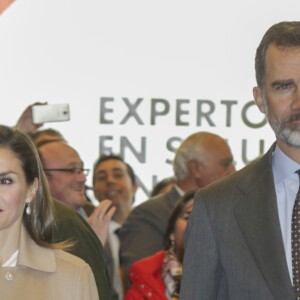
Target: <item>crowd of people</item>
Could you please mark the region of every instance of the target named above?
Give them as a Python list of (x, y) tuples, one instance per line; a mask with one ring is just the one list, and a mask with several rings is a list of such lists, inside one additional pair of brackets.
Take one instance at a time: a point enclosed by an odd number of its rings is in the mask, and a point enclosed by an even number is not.
[(1, 286), (0, 299), (99, 299), (103, 300), (184, 299), (300, 299), (300, 267), (294, 265), (298, 258), (294, 254), (295, 237), (292, 224), (294, 203), (299, 186), (298, 170), (300, 166), (300, 22), (282, 22), (272, 26), (265, 34), (256, 52), (255, 65), (257, 85), (252, 91), (259, 110), (265, 114), (276, 136), (276, 142), (266, 154), (239, 171), (235, 170), (232, 152), (225, 139), (214, 133), (203, 131), (192, 133), (183, 140), (177, 149), (173, 161), (173, 175), (161, 181), (154, 187), (149, 199), (132, 208), (138, 187), (134, 170), (120, 155), (114, 153), (102, 155), (95, 160), (92, 172), (92, 189), (99, 204), (94, 206), (87, 195), (86, 177), (89, 172), (77, 151), (68, 142), (61, 132), (32, 123), (31, 105), (25, 109), (14, 129), (0, 124), (0, 205), (1, 273), (5, 279)]

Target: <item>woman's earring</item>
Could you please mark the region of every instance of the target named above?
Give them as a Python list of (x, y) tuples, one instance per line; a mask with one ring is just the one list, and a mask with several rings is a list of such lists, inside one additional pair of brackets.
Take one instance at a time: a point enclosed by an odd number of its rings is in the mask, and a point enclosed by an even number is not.
[(176, 244), (174, 240), (170, 240), (170, 250), (172, 250), (175, 254), (176, 248)]
[(30, 203), (26, 203), (26, 206), (25, 211), (27, 215), (30, 215), (31, 214), (31, 210)]

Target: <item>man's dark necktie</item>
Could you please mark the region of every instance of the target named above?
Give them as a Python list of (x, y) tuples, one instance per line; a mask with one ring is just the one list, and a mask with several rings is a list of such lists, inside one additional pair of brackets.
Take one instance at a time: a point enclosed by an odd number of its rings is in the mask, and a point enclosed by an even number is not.
[[(293, 280), (293, 284), (297, 300), (300, 300), (300, 186), (299, 189), (297, 193), (294, 205), (292, 217), (292, 260)], [(300, 171), (299, 169), (296, 173), (300, 176)]]

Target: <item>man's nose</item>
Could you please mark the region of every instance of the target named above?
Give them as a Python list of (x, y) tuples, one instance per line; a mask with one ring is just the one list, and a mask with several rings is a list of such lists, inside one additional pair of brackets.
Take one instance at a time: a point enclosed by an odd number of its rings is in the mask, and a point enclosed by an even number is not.
[(82, 171), (78, 171), (77, 173), (76, 171), (76, 176), (77, 180), (80, 180), (82, 182), (86, 182), (86, 179), (87, 175)]
[(228, 174), (230, 174), (236, 171), (235, 164), (234, 163), (230, 163), (232, 164), (230, 165), (228, 170)]
[(114, 174), (108, 174), (107, 178), (107, 182), (110, 183), (115, 183), (115, 181), (116, 181), (114, 176), (112, 175)]
[(293, 98), (292, 107), (293, 110), (297, 110), (300, 111), (300, 86), (297, 86), (296, 90), (295, 88), (295, 93)]

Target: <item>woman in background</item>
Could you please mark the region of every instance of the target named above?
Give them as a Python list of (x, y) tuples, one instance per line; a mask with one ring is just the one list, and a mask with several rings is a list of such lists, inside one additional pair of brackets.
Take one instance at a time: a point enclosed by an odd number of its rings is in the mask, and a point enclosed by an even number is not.
[(184, 236), (189, 216), (193, 206), (193, 199), (195, 191), (192, 191), (187, 193), (179, 200), (172, 213), (169, 219), (165, 235), (165, 250), (160, 251), (152, 256), (145, 258), (134, 263), (131, 267), (129, 274), (129, 278), (132, 284), (125, 296), (125, 300), (138, 300), (147, 299), (158, 300), (179, 299), (179, 295), (182, 272), (182, 266), (184, 251)]
[(25, 299), (62, 300), (87, 300), (99, 299), (94, 277), (89, 265), (77, 257), (62, 251), (73, 245), (69, 243), (51, 244), (45, 242), (51, 238), (51, 226), (53, 221), (52, 208), (52, 201), (49, 194), (47, 184), (36, 149), (28, 137), (19, 131), (0, 125), (0, 258), (1, 266), (0, 271), (2, 279), (0, 294), (1, 299), (10, 300)]

